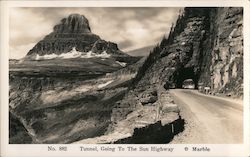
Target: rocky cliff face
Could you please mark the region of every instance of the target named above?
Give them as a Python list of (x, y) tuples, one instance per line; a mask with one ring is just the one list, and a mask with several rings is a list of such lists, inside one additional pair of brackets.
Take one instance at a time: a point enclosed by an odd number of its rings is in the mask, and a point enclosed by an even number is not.
[(119, 121), (132, 111), (146, 105), (155, 105), (159, 99), (161, 94), (161, 88), (169, 89), (170, 88), (182, 88), (182, 84), (185, 79), (191, 79), (195, 82), (195, 87), (200, 89), (201, 92), (206, 88), (210, 88), (210, 92), (214, 94), (220, 94), (238, 96), (242, 96), (243, 70), (243, 37), (242, 32), (243, 24), (242, 22), (243, 12), (242, 8), (185, 8), (183, 15), (180, 15), (176, 23), (175, 27), (172, 28), (168, 38), (163, 40), (150, 54), (138, 72), (136, 79), (134, 81), (134, 86), (128, 93), (123, 100), (119, 102), (113, 110), (114, 121)]
[(243, 12), (243, 8), (224, 8), (222, 9), (217, 9), (215, 13), (211, 15), (212, 19), (216, 19), (211, 23), (211, 32), (215, 36), (211, 37), (212, 41), (211, 61), (210, 69), (211, 73), (211, 87), (214, 92), (223, 93), (230, 95), (243, 95), (243, 16), (242, 18)]
[(63, 18), (60, 23), (56, 25), (51, 33), (47, 35), (44, 39), (40, 41), (28, 52), (27, 57), (31, 58), (35, 55), (39, 55), (41, 56), (51, 54), (55, 54), (60, 55), (58, 54), (66, 53), (71, 51), (73, 47), (78, 51), (83, 52), (87, 52), (91, 51), (95, 53), (99, 54), (105, 51), (109, 54), (117, 55), (128, 56), (119, 50), (117, 44), (103, 40), (97, 35), (92, 33), (89, 24), (88, 20), (85, 16), (77, 14), (70, 14), (67, 18)]
[[(158, 57), (156, 62), (148, 70), (144, 77), (151, 82), (146, 84), (153, 84), (158, 82), (163, 83), (167, 83), (172, 87), (181, 87), (183, 80), (191, 78), (195, 83), (197, 88), (200, 87), (210, 87), (213, 93), (222, 93), (226, 94), (231, 93), (232, 95), (243, 94), (238, 92), (243, 84), (243, 42), (242, 27), (243, 29), (242, 16), (243, 12), (242, 8), (186, 8), (183, 16), (177, 22), (175, 28), (182, 24), (184, 27), (182, 31), (178, 32), (174, 30), (172, 33), (176, 35), (172, 37), (171, 43), (164, 46), (160, 52), (160, 57)], [(143, 78), (138, 84), (144, 83)], [(153, 73), (153, 77), (149, 75)]]

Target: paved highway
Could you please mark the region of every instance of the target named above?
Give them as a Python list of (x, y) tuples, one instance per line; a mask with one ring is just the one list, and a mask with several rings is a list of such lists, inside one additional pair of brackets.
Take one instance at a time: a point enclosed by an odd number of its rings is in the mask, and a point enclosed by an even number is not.
[(181, 89), (170, 90), (171, 95), (173, 96), (174, 100), (179, 106), (181, 111), (181, 115), (185, 120), (186, 122), (184, 131), (175, 137), (171, 143), (200, 144), (198, 143), (211, 144), (237, 144), (243, 142), (243, 105), (242, 101), (234, 101), (234, 100), (207, 95), (202, 94), (195, 90)]

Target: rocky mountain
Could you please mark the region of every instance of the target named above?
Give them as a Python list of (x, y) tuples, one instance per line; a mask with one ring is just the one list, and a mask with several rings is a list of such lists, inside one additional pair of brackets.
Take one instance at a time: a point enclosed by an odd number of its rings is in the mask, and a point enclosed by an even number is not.
[(103, 40), (97, 35), (92, 33), (88, 20), (85, 16), (78, 14), (72, 14), (65, 18), (62, 19), (59, 24), (55, 25), (52, 32), (46, 36), (45, 36), (43, 40), (39, 41), (27, 54), (26, 58), (32, 58), (34, 59), (37, 55), (41, 56), (55, 54), (53, 55), (58, 55), (70, 52), (73, 48), (79, 52), (87, 52), (91, 51), (92, 53), (99, 54), (103, 53), (104, 51), (108, 54), (115, 56), (121, 57), (128, 57), (128, 55), (119, 50), (117, 44)]
[(9, 75), (24, 75), (23, 71), (30, 76), (36, 76), (34, 75), (45, 76), (56, 76), (63, 75), (63, 77), (76, 76), (76, 77), (89, 78), (88, 76), (94, 76), (94, 77), (115, 71), (121, 69), (138, 61), (142, 57), (134, 57), (120, 51), (117, 44), (101, 39), (99, 36), (91, 32), (91, 29), (88, 20), (84, 15), (76, 14), (72, 14), (65, 18), (62, 19), (59, 24), (55, 25), (52, 32), (47, 35), (33, 47), (21, 61), (15, 61), (11, 60), (9, 61), (11, 74)]
[[(47, 35), (44, 39), (40, 41), (31, 49), (23, 60), (9, 60), (9, 110), (10, 120), (9, 124), (10, 130), (10, 143), (70, 143), (80, 139), (98, 136), (104, 134), (110, 123), (110, 118), (113, 107), (116, 101), (121, 99), (126, 91), (130, 81), (134, 76), (138, 68), (142, 63), (135, 67), (131, 66), (141, 58), (139, 57), (133, 57), (126, 54), (119, 50), (117, 44), (103, 40), (99, 36), (92, 33), (87, 19), (83, 15), (73, 14), (66, 18), (62, 19), (60, 23), (54, 27), (54, 31)], [(115, 72), (117, 74), (108, 75)]]
[[(242, 32), (243, 28), (243, 9), (235, 7), (234, 8), (228, 7), (226, 8), (185, 8), (183, 13), (179, 15), (179, 17), (169, 34), (168, 38), (163, 39), (160, 44), (156, 45), (139, 70), (130, 90), (122, 100), (118, 102), (116, 107), (113, 110), (113, 120), (115, 125), (119, 120), (126, 119), (128, 114), (137, 110), (144, 106), (156, 106), (162, 93), (162, 88), (168, 89), (173, 88), (181, 88), (182, 84), (185, 79), (192, 79), (194, 82), (196, 87), (202, 92), (207, 88), (211, 94), (224, 95), (238, 97), (242, 97), (243, 93), (243, 36)], [(169, 93), (167, 97), (171, 97)]]

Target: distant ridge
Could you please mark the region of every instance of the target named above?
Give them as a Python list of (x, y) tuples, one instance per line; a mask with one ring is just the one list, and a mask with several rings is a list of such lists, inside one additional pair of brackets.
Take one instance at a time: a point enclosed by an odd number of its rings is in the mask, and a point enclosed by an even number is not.
[(151, 46), (148, 46), (136, 49), (129, 51), (126, 53), (132, 56), (147, 56), (150, 52), (155, 46), (153, 45), (149, 45)]

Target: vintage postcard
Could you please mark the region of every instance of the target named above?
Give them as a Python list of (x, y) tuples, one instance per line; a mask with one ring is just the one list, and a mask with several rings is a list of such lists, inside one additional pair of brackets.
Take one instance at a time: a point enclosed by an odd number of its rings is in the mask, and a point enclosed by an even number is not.
[(1, 141), (1, 156), (130, 156), (249, 156), (249, 110), (250, 96), (249, 41), (250, 26), (249, 16), (250, 10), (248, 1), (233, 1), (227, 0), (218, 2), (212, 1), (142, 1), (1, 1)]

